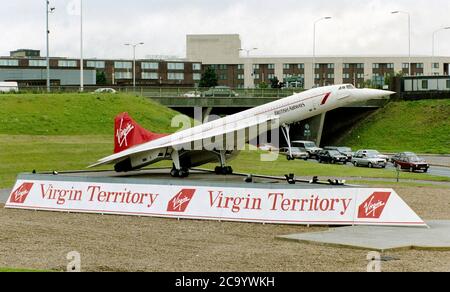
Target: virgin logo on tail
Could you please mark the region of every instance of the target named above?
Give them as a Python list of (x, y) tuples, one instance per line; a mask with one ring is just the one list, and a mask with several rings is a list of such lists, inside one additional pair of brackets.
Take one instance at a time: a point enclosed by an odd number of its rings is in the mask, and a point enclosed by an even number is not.
[(185, 212), (193, 197), (196, 191), (195, 189), (183, 189), (169, 202), (167, 211), (170, 212), (181, 212), (179, 213)]
[(32, 188), (34, 184), (32, 183), (25, 183), (23, 184), (11, 194), (10, 203), (18, 204), (22, 204), (24, 203)]
[(125, 147), (128, 147), (128, 136), (134, 129), (134, 127), (130, 122), (124, 129), (123, 126), (124, 119), (122, 117), (119, 128), (116, 133), (117, 141), (120, 147), (123, 147), (125, 144)]
[(391, 194), (390, 192), (376, 192), (370, 196), (367, 200), (360, 205), (358, 214), (358, 218), (379, 219), (383, 213), (384, 209), (387, 204)]

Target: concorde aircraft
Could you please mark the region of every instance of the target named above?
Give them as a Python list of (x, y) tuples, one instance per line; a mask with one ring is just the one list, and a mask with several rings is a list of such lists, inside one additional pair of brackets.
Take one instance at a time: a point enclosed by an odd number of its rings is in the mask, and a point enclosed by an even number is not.
[[(213, 162), (219, 162), (220, 166), (216, 167), (216, 174), (232, 174), (233, 170), (227, 164), (227, 160), (236, 157), (239, 152), (237, 137), (241, 133), (245, 143), (252, 141), (264, 132), (268, 132), (268, 125), (278, 125), (290, 146), (290, 136), (289, 131), (290, 125), (353, 103), (376, 99), (385, 99), (396, 92), (373, 89), (358, 89), (349, 84), (343, 84), (316, 88), (299, 93), (283, 99), (232, 115), (212, 121), (168, 135), (151, 133), (140, 126), (126, 113), (120, 114), (115, 121), (115, 154), (111, 156), (101, 159), (91, 167), (110, 164), (115, 166), (115, 172), (126, 172), (136, 170), (163, 160), (169, 160), (173, 161), (172, 177), (187, 177), (191, 168)], [(251, 130), (256, 128), (265, 130)]]

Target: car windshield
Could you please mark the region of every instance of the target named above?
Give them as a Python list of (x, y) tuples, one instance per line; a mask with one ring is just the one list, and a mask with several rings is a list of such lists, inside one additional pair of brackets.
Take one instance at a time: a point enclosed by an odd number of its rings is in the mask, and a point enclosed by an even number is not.
[(375, 150), (374, 150), (371, 150), (367, 151), (368, 156), (369, 155), (371, 155), (376, 156), (381, 154), (377, 151)]
[(328, 152), (330, 153), (329, 154), (334, 156), (339, 155), (341, 154), (337, 151), (333, 150)]
[(345, 147), (342, 147), (338, 148), (338, 151), (343, 152), (350, 152), (353, 150), (351, 148)]
[(376, 154), (370, 153), (369, 153), (365, 156), (368, 158), (378, 158)]
[(314, 148), (316, 147), (315, 143), (311, 142), (307, 143), (305, 143), (305, 147)]
[(408, 160), (411, 162), (419, 162), (423, 160), (417, 156), (408, 156)]

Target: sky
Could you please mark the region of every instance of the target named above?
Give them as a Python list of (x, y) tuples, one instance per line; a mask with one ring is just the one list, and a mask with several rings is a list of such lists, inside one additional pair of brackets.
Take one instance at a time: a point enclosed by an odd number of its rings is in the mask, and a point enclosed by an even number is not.
[[(328, 15), (333, 19), (318, 22), (316, 32), (317, 46), (316, 51), (317, 55), (337, 56), (344, 55), (408, 55), (408, 18), (406, 14), (391, 15), (392, 11), (400, 10), (410, 13), (412, 25), (412, 55), (431, 55), (433, 31), (450, 25), (450, 0), (270, 0), (130, 0), (124, 1), (102, 0), (84, 0), (84, 55), (88, 58), (129, 58), (132, 53), (124, 44), (130, 42), (145, 42), (144, 46), (138, 48), (136, 57), (141, 58), (151, 55), (165, 55), (186, 57), (186, 34), (240, 34), (243, 48), (258, 48), (252, 55), (259, 56), (312, 56), (313, 22)], [(9, 55), (9, 51), (21, 48), (40, 49), (45, 56), (45, 0), (1, 0), (0, 17), (0, 56)], [(57, 9), (50, 16), (50, 44), (51, 56), (80, 57), (80, 33), (79, 0), (50, 0), (51, 6)], [(443, 30), (436, 35), (436, 55), (450, 56), (450, 30)]]

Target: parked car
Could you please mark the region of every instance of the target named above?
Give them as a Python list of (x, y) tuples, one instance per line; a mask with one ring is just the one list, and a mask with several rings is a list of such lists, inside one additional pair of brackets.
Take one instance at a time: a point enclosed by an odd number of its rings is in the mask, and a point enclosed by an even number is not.
[(294, 141), (291, 143), (293, 147), (295, 147), (304, 148), (309, 155), (309, 158), (317, 158), (318, 153), (324, 149), (317, 147), (318, 146), (314, 143), (316, 142), (308, 141)]
[(201, 97), (201, 96), (200, 92), (196, 91), (191, 91), (186, 93), (185, 93), (181, 96), (188, 98), (192, 98)]
[(339, 163), (347, 164), (347, 156), (343, 155), (339, 152), (335, 150), (322, 150), (324, 151), (320, 151), (318, 155), (318, 159), (319, 163), (325, 162), (334, 164)]
[(348, 147), (340, 147), (332, 146), (328, 146), (323, 149), (328, 150), (333, 150), (337, 151), (342, 155), (346, 156), (347, 158), (347, 162), (351, 162), (353, 155), (352, 149)]
[(229, 87), (225, 86), (219, 86), (211, 88), (207, 91), (203, 92), (202, 95), (204, 97), (239, 97), (239, 94), (234, 91)]
[(289, 151), (290, 151), (289, 147), (285, 147), (280, 149), (280, 154), (285, 155), (289, 161), (290, 160), (300, 159), (307, 160), (309, 156), (309, 155), (304, 149), (297, 147), (291, 147), (291, 155), (289, 155)]
[(392, 161), (395, 167), (399, 167), (398, 166), (402, 169), (407, 169), (411, 172), (419, 171), (423, 171), (424, 173), (428, 172), (428, 170), (430, 167), (428, 163), (423, 159), (419, 157), (414, 153), (410, 152), (404, 152), (402, 153), (396, 154), (392, 159)]
[(357, 152), (356, 152), (352, 159), (352, 161), (353, 165), (357, 167), (360, 166), (366, 166), (370, 168), (378, 167), (385, 168), (386, 168), (387, 163), (385, 159), (380, 158), (375, 154), (371, 152), (366, 152), (362, 150), (361, 150)]
[(379, 151), (375, 150), (360, 150), (357, 152), (362, 152), (364, 154), (370, 154), (371, 156), (375, 156), (381, 159), (384, 159), (386, 163), (389, 162), (390, 159), (389, 156), (382, 154)]
[(100, 88), (96, 90), (92, 93), (104, 93), (115, 94), (118, 92), (115, 89), (111, 88)]

